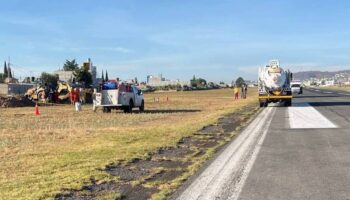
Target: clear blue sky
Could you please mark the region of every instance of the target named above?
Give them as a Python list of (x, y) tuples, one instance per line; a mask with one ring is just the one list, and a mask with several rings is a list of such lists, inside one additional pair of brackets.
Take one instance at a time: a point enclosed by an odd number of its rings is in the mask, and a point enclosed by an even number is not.
[(162, 73), (167, 78), (189, 79), (194, 75), (216, 81), (222, 80), (229, 81), (241, 76), (247, 79), (255, 79), (258, 66), (266, 63), (269, 59), (276, 58), (280, 59), (281, 63), (295, 71), (306, 70), (327, 70), (350, 69), (350, 1), (274, 0), (243, 0), (239, 1), (227, 0), (127, 0), (123, 1), (87, 0), (41, 0), (15, 0), (7, 1), (3, 0), (0, 7), (0, 60), (6, 60), (10, 55), (16, 75), (21, 76), (29, 75), (31, 70), (34, 75), (44, 71), (51, 72), (61, 67), (66, 59), (76, 59), (80, 64), (90, 56), (100, 72), (107, 69), (110, 77), (132, 78), (136, 76), (141, 80), (145, 79), (146, 75)]

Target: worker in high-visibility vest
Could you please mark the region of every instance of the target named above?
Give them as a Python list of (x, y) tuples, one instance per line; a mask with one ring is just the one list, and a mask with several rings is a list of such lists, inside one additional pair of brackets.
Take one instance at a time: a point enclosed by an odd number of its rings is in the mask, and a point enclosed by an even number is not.
[(234, 90), (235, 99), (238, 99), (239, 97), (239, 89), (237, 85), (236, 87), (235, 85)]

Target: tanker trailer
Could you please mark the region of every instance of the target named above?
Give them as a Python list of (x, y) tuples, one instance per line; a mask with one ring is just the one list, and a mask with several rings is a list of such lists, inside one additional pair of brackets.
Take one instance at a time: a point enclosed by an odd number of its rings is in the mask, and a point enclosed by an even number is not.
[(259, 68), (258, 86), (259, 98), (260, 107), (265, 107), (271, 102), (280, 102), (287, 106), (291, 106), (292, 102), (292, 95), (291, 88), (290, 84), (292, 79), (292, 74), (289, 70), (285, 70), (281, 68), (278, 60), (271, 60), (268, 65)]

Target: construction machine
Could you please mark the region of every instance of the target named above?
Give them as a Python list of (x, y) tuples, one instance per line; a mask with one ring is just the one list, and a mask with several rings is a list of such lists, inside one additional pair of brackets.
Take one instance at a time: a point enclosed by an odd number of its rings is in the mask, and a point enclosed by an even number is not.
[(260, 107), (264, 107), (268, 105), (268, 103), (273, 102), (279, 102), (284, 103), (285, 106), (291, 106), (292, 102), (292, 95), (291, 86), (292, 74), (289, 70), (285, 70), (281, 68), (278, 60), (271, 60), (268, 65), (259, 68), (258, 86), (259, 98)]
[(39, 85), (40, 86), (38, 86), (28, 89), (26, 93), (25, 94), (25, 98), (26, 96), (29, 100), (38, 101), (45, 101), (46, 94), (45, 92), (45, 88)]
[(60, 102), (69, 102), (70, 100), (70, 93), (72, 92), (73, 88), (79, 88), (80, 96), (80, 101), (83, 103), (92, 103), (93, 88), (84, 88), (83, 86), (79, 85), (70, 85), (69, 83), (65, 82), (59, 82), (58, 85), (57, 90), (58, 94), (58, 98)]
[(69, 83), (65, 82), (58, 82), (57, 88), (58, 98), (60, 102), (70, 102), (70, 93), (72, 90), (72, 88)]

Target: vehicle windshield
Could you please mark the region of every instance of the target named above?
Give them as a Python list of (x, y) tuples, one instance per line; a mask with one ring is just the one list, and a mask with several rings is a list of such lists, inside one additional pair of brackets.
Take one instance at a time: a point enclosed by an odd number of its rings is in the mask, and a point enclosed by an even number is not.
[(291, 88), (292, 87), (300, 87), (300, 84), (292, 84)]

